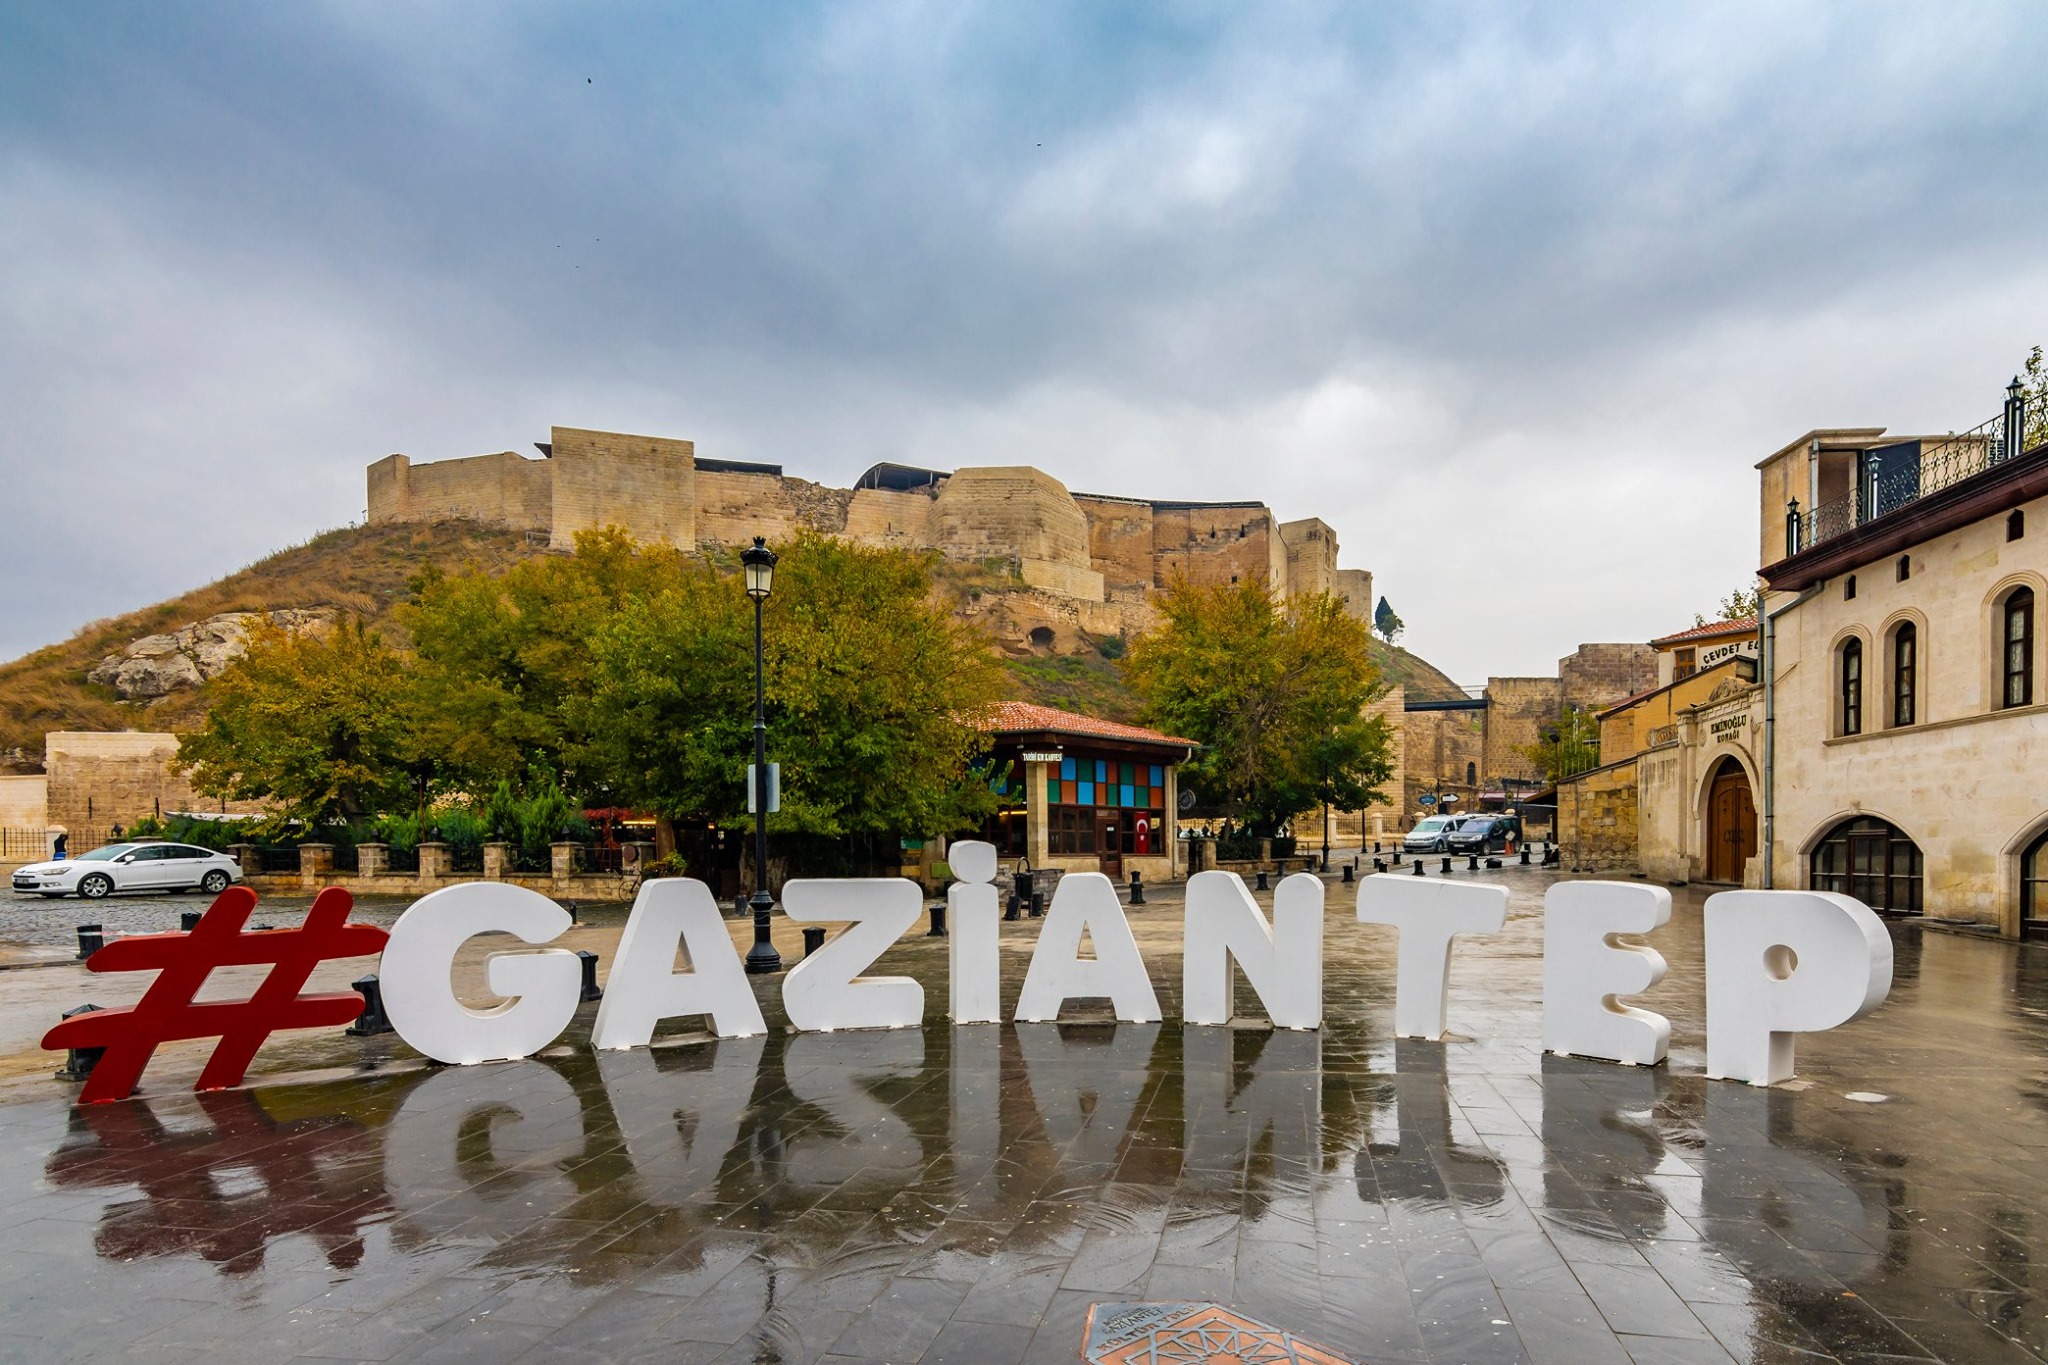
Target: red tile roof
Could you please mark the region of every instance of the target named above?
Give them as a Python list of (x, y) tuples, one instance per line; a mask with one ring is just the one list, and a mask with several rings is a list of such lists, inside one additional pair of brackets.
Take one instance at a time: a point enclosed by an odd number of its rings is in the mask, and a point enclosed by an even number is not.
[(1720, 636), (1751, 633), (1757, 629), (1758, 623), (1756, 616), (1710, 622), (1653, 640), (1649, 643), (1655, 647)]
[(1021, 701), (1005, 701), (997, 704), (977, 722), (978, 728), (991, 733), (1022, 732), (1049, 732), (1104, 739), (1194, 747), (1194, 741), (1145, 728), (1104, 720)]

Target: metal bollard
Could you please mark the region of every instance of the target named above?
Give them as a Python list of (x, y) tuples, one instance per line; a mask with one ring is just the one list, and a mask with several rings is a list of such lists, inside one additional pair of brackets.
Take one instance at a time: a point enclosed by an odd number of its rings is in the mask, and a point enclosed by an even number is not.
[(1486, 861), (1486, 867), (1491, 870), (1498, 870), (1502, 868), (1503, 864), (1500, 858), (1490, 857)]
[(737, 893), (734, 898), (733, 915), (738, 918), (746, 918), (749, 913), (749, 899), (745, 893)]
[(930, 916), (931, 926), (927, 933), (926, 937), (947, 937), (946, 915), (947, 907), (945, 901), (934, 901), (930, 907)]
[(1452, 859), (1448, 856), (1442, 857), (1442, 863), (1441, 872), (1449, 875), (1452, 871)]
[(1416, 858), (1412, 864), (1412, 871), (1414, 876), (1421, 876), (1425, 875), (1425, 868), (1422, 858)]
[(1017, 921), (1020, 917), (1020, 897), (1013, 892), (1008, 898), (1003, 918), (1006, 921)]
[(1373, 847), (1373, 853), (1378, 854), (1382, 852), (1381, 841), (1375, 839)]
[(1354, 882), (1354, 873), (1353, 866), (1347, 863), (1342, 867), (1341, 878), (1342, 884), (1350, 884)]
[(1265, 870), (1261, 869), (1256, 872), (1256, 882), (1255, 889), (1259, 891), (1265, 891), (1269, 889), (1268, 874)]
[(1469, 856), (1468, 865), (1468, 871), (1475, 871), (1479, 870), (1479, 855), (1475, 853)]
[(367, 1037), (395, 1031), (383, 1007), (379, 977), (373, 974), (352, 982), (353, 989), (363, 996), (365, 1003), (363, 1011), (345, 1030), (346, 1036)]
[(1045, 912), (1045, 894), (1034, 891), (1031, 896), (1029, 913), (1031, 918), (1042, 918)]
[(805, 957), (820, 950), (824, 945), (826, 930), (819, 926), (806, 926), (802, 930)]
[(1385, 860), (1377, 857), (1373, 861), (1373, 869), (1376, 874), (1383, 874), (1387, 872), (1389, 866)]
[(1403, 854), (1401, 849), (1397, 848), (1392, 852), (1392, 866), (1399, 867), (1402, 863)]
[(602, 999), (602, 989), (598, 984), (596, 974), (599, 958), (596, 953), (580, 949), (577, 953), (581, 966), (582, 976), (580, 1000), (586, 1002)]
[(180, 929), (186, 933), (195, 930), (203, 915), (203, 912), (187, 910), (180, 913)]
[(1146, 905), (1141, 873), (1134, 869), (1130, 874), (1129, 899), (1128, 903), (1133, 906)]
[(561, 903), (568, 913), (573, 926), (580, 923), (578, 903), (572, 900)]
[[(89, 1077), (104, 1054), (104, 1047), (68, 1049), (65, 1067), (54, 1074), (58, 1080), (82, 1081)], [(99, 1011), (101, 1007), (88, 1003), (63, 1012), (61, 1018), (67, 1020), (87, 1013)]]
[(1520, 865), (1525, 866), (1530, 866), (1530, 852), (1528, 847), (1525, 843), (1520, 850)]
[(77, 925), (78, 951), (75, 960), (84, 961), (106, 944), (100, 923)]

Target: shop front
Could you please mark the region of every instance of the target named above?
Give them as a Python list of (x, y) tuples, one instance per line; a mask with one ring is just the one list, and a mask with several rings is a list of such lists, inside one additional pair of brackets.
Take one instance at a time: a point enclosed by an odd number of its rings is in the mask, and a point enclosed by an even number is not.
[(1003, 775), (1003, 805), (987, 822), (983, 834), (1013, 866), (1101, 872), (1121, 881), (1135, 870), (1149, 880), (1179, 876), (1186, 862), (1174, 836), (1174, 814), (1179, 808), (1177, 769), (1192, 751), (1193, 742), (1148, 729), (1072, 714), (1033, 704), (1012, 702), (1000, 705), (986, 726), (994, 742), (994, 768)]

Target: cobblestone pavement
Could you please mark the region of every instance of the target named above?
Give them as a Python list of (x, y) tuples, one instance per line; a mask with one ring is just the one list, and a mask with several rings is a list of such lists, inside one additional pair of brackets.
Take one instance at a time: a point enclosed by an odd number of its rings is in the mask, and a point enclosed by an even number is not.
[[(191, 1096), (197, 1058), (166, 1057), (138, 1101), (75, 1111), (47, 1072), (0, 1089), (0, 1358), (23, 1359), (659, 1360), (680, 1362), (1077, 1361), (1091, 1305), (1212, 1302), (1368, 1362), (2035, 1362), (2048, 1338), (2048, 951), (1897, 926), (1893, 998), (1866, 1021), (1799, 1041), (1800, 1080), (1768, 1091), (1702, 1080), (1699, 888), (1680, 889), (1673, 923), (1654, 938), (1672, 973), (1644, 1002), (1674, 1019), (1671, 1064), (1644, 1070), (1544, 1057), (1538, 1047), (1540, 899), (1552, 876), (1509, 868), (1511, 923), (1496, 938), (1461, 943), (1451, 982), (1451, 1041), (1393, 1042), (1391, 939), (1352, 920), (1349, 888), (1331, 887), (1326, 1026), (1319, 1034), (1099, 1022), (953, 1029), (944, 1025), (944, 941), (909, 937), (881, 963), (926, 983), (928, 1026), (894, 1033), (789, 1034), (768, 978), (769, 1037), (715, 1042), (680, 1033), (652, 1050), (592, 1054), (588, 1008), (543, 1058), (475, 1069), (429, 1068), (390, 1038), (361, 1043), (326, 1033), (270, 1046), (303, 1074), (271, 1072), (250, 1090)], [(1177, 1015), (1179, 903), (1167, 887), (1131, 917), (1169, 1019)], [(0, 973), (0, 997), (102, 987), (72, 967)], [(1035, 924), (1004, 925), (1006, 1003), (1016, 996)]]

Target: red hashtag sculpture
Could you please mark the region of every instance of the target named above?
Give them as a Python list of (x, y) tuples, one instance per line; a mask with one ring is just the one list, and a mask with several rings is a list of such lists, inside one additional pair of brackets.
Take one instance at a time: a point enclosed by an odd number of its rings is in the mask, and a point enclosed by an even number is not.
[[(93, 972), (156, 970), (160, 973), (137, 1005), (77, 1015), (53, 1027), (42, 1039), (43, 1049), (104, 1048), (78, 1102), (98, 1105), (131, 1095), (159, 1043), (216, 1036), (220, 1039), (195, 1088), (205, 1092), (239, 1085), (259, 1046), (277, 1029), (344, 1025), (357, 1018), (365, 1003), (356, 993), (299, 995), (318, 961), (379, 953), (389, 938), (381, 926), (347, 923), (353, 897), (340, 887), (321, 890), (299, 928), (244, 932), (258, 897), (245, 886), (232, 886), (220, 894), (192, 931), (132, 936), (116, 940), (94, 953), (86, 965)], [(216, 966), (270, 964), (273, 968), (249, 1000), (196, 1003), (196, 994)]]

